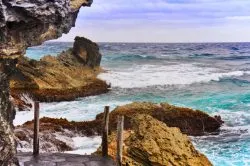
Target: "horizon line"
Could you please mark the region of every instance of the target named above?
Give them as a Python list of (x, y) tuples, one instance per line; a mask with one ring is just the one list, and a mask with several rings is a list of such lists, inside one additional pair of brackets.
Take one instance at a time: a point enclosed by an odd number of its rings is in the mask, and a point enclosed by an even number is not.
[[(204, 41), (190, 42), (136, 42), (122, 41), (118, 41), (120, 42), (116, 41), (115, 42), (109, 41), (94, 41), (90, 39), (92, 42), (99, 43), (115, 43), (132, 44), (203, 44), (204, 42), (204, 44), (208, 43), (206, 44), (212, 43), (210, 44), (215, 43), (250, 43), (250, 41), (210, 41), (202, 42)], [(74, 41), (75, 40), (65, 41), (61, 41), (53, 40), (49, 40), (51, 41), (46, 41), (46, 43), (53, 42), (69, 43), (73, 43)]]

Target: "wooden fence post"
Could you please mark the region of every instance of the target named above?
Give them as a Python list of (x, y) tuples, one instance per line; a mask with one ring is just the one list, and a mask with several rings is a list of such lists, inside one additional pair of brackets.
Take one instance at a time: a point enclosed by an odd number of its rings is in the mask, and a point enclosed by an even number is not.
[(117, 131), (117, 157), (116, 155), (117, 161), (117, 166), (122, 166), (122, 158), (123, 142), (123, 137), (124, 121), (124, 116), (118, 116)]
[(103, 125), (102, 138), (102, 156), (104, 157), (108, 157), (108, 138), (109, 122), (109, 108), (110, 108), (109, 106), (105, 106), (104, 113), (104, 121)]
[(39, 154), (39, 135), (38, 137), (39, 131), (39, 103), (40, 102), (36, 101), (34, 103), (34, 131), (33, 146), (33, 155), (36, 156)]

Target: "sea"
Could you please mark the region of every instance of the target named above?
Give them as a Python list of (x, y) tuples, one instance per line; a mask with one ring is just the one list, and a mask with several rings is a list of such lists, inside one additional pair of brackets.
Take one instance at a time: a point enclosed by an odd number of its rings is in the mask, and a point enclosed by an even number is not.
[[(212, 116), (216, 115), (220, 115), (225, 122), (219, 134), (190, 138), (197, 149), (206, 155), (215, 166), (250, 166), (250, 43), (99, 43), (100, 49), (103, 56), (101, 66), (106, 71), (98, 76), (98, 77), (112, 84), (112, 90), (106, 94), (84, 98), (79, 98), (71, 102), (42, 103), (41, 110), (41, 116), (55, 117), (58, 118), (62, 117), (71, 120), (80, 121), (93, 120), (97, 114), (103, 112), (104, 106), (108, 105), (113, 108), (136, 101), (148, 101), (156, 103), (165, 102), (179, 106), (202, 110)], [(28, 48), (26, 55), (30, 58), (39, 59), (45, 55), (56, 55), (62, 51), (72, 47), (73, 43), (67, 42), (47, 42), (40, 46)], [(101, 141), (100, 137), (95, 137), (91, 138), (75, 138), (77, 152), (86, 153), (94, 151), (99, 146)], [(33, 118), (33, 112), (23, 111), (25, 112), (18, 112), (15, 121), (15, 126)]]

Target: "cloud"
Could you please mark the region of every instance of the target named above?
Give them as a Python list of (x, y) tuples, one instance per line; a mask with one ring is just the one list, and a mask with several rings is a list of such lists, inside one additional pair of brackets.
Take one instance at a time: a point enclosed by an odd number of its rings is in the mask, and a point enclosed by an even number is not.
[[(163, 41), (198, 41), (213, 40), (238, 41), (247, 40), (246, 36), (240, 34), (249, 33), (250, 21), (250, 0), (135, 0), (95, 0), (91, 8), (82, 8), (79, 14), (75, 28), (69, 34), (64, 36), (61, 40), (67, 40), (72, 39), (75, 34), (89, 36), (98, 41), (128, 41), (128, 35), (130, 40), (139, 41), (136, 34), (140, 34), (141, 41), (157, 41), (157, 39)], [(199, 32), (199, 37), (195, 36), (195, 30)], [(243, 32), (237, 31), (238, 35), (234, 34), (238, 28)], [(193, 34), (193, 37), (189, 35), (183, 35), (186, 33)], [(162, 36), (172, 36), (170, 37), (161, 37)], [(234, 36), (230, 38), (228, 35)], [(213, 36), (212, 40), (209, 36)]]
[(250, 16), (232, 16), (230, 17), (226, 17), (226, 19), (233, 20), (248, 20), (249, 21), (250, 20)]
[(201, 18), (205, 19), (226, 17), (238, 15), (240, 12), (240, 16), (249, 15), (250, 13), (249, 7), (250, 5), (250, 0), (185, 0), (187, 1), (181, 0), (136, 0), (138, 1), (130, 0), (109, 0), (108, 2), (103, 0), (95, 0), (93, 5), (86, 14), (83, 9), (81, 13), (81, 18), (99, 19), (106, 18), (113, 19), (125, 18), (129, 19), (133, 16), (134, 18), (141, 19), (141, 15), (150, 16), (159, 13), (163, 16), (170, 18), (177, 19), (181, 17), (187, 17), (191, 19)]

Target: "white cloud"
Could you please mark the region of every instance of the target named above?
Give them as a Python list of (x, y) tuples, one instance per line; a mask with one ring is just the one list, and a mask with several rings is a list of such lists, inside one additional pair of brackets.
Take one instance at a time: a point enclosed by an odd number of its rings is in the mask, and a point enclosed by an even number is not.
[(230, 17), (226, 17), (226, 19), (233, 20), (250, 20), (250, 16), (232, 16)]
[(82, 8), (76, 23), (76, 28), (73, 28), (69, 34), (64, 36), (59, 40), (72, 40), (77, 35), (85, 36), (97, 41), (114, 41), (145, 42), (170, 42), (221, 41), (250, 41), (250, 14), (250, 0), (135, 0), (95, 0), (91, 8)]

